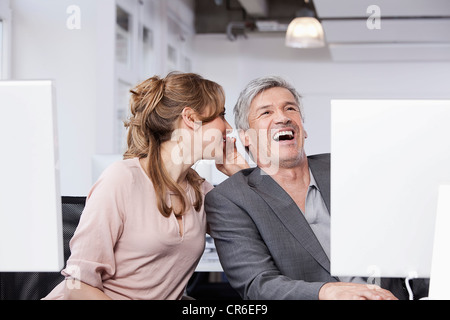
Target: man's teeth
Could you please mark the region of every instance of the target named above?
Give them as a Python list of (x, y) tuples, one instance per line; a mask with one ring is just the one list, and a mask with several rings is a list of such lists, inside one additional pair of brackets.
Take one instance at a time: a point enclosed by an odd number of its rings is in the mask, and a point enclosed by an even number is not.
[(280, 131), (275, 134), (273, 138), (275, 141), (279, 141), (280, 139), (280, 137), (284, 137), (289, 139), (293, 138), (294, 135), (292, 131)]

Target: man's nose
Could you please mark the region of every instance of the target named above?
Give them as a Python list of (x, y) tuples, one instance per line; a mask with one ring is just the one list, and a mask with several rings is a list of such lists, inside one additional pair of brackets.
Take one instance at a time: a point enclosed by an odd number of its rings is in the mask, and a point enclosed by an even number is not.
[(284, 123), (289, 123), (291, 120), (284, 110), (277, 110), (275, 114), (275, 117), (274, 122), (277, 123), (281, 123), (286, 124)]

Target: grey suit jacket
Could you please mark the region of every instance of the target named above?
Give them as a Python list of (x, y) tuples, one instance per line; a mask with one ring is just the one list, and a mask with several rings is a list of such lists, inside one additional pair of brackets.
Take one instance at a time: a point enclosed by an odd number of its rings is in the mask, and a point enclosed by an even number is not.
[[(319, 290), (325, 282), (339, 281), (330, 275), (330, 262), (328, 258), (301, 211), (289, 195), (269, 176), (265, 174), (258, 168), (244, 169), (226, 180), (206, 195), (205, 206), (211, 235), (214, 239), (221, 263), (232, 287), (245, 299), (256, 299), (260, 300), (271, 299), (279, 300), (292, 299), (317, 299)], [(329, 154), (308, 157), (309, 166), (315, 178), (327, 208), (330, 212), (330, 158)], [(396, 281), (393, 293), (404, 298), (404, 293), (400, 281)]]

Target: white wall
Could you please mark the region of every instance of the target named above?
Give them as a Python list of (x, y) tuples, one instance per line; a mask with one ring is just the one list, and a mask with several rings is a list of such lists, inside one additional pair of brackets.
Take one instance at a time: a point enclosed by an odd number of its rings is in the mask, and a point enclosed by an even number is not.
[[(12, 16), (12, 28), (11, 73), (12, 79), (55, 79), (59, 131), (61, 174), (61, 191), (63, 195), (85, 195), (92, 184), (91, 157), (95, 154), (106, 154), (114, 152), (114, 31), (114, 2), (110, 0), (15, 0), (11, 2)], [(237, 42), (230, 42), (225, 35), (195, 35), (192, 50), (192, 70), (223, 85), (227, 95), (227, 119), (233, 124), (232, 109), (240, 91), (248, 81), (258, 76), (270, 74), (281, 75), (293, 83), (304, 97), (306, 116), (306, 127), (309, 133), (307, 153), (329, 152), (330, 148), (330, 97), (356, 98), (365, 97), (437, 98), (450, 96), (447, 77), (450, 72), (450, 62), (366, 63), (333, 63), (327, 50), (302, 50), (285, 48), (282, 37), (256, 36), (250, 35), (248, 39), (239, 38)], [(81, 30), (70, 30), (65, 26), (68, 16), (66, 10), (69, 5), (78, 5), (81, 10)], [(186, 16), (186, 10), (192, 7), (192, 0), (180, 0), (180, 6), (174, 6), (171, 1), (165, 12), (172, 9), (172, 17), (179, 15)], [(213, 169), (212, 183), (219, 183), (225, 177)], [(192, 18), (189, 14), (187, 24)]]
[[(398, 61), (378, 63), (332, 63), (327, 49), (311, 49), (305, 50), (286, 48), (282, 39), (271, 36), (250, 36), (246, 39), (240, 38), (234, 42), (229, 41), (225, 35), (197, 35), (194, 42), (195, 58), (194, 70), (206, 77), (216, 81), (224, 87), (227, 97), (226, 105), (227, 111), (227, 118), (232, 126), (234, 123), (232, 110), (240, 92), (249, 81), (259, 76), (275, 74), (284, 77), (294, 85), (303, 97), (306, 116), (305, 126), (309, 135), (306, 148), (308, 154), (330, 152), (330, 98), (450, 98), (450, 88), (448, 84), (448, 74), (450, 74), (450, 61), (428, 63), (424, 61), (403, 63)], [(223, 180), (224, 176), (216, 171), (213, 174), (213, 184)]]

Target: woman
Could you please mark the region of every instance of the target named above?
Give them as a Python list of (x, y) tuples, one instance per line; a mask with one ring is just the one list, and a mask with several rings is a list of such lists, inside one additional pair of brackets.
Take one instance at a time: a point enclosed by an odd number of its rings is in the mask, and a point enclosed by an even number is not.
[(213, 188), (190, 167), (201, 159), (216, 159), (218, 168), (228, 176), (247, 166), (234, 147), (226, 156), (236, 161), (222, 161), (227, 129), (231, 128), (224, 117), (224, 93), (222, 87), (195, 74), (171, 73), (165, 78), (152, 77), (131, 90), (132, 96), (130, 100), (131, 116), (125, 125), (128, 129), (128, 147), (123, 160), (115, 163), (106, 169), (89, 193), (79, 225), (71, 241), (71, 255), (62, 273), (67, 278), (44, 299), (180, 299), (189, 280), (195, 269), (204, 250), (205, 243), (206, 221), (203, 205), (204, 195)]

